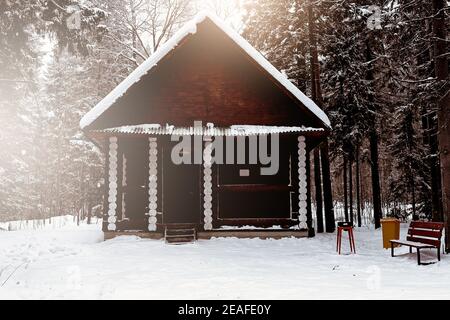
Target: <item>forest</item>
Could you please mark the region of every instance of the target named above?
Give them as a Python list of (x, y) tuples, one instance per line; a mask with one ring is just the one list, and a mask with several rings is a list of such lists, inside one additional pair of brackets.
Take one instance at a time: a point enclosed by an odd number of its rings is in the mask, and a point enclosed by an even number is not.
[(448, 51), (449, 4), (443, 0), (202, 0), (17, 0), (0, 1), (0, 221), (42, 218), (70, 214), (81, 218), (101, 215), (103, 188), (103, 155), (96, 145), (84, 137), (79, 127), (80, 118), (153, 53), (185, 23), (200, 10), (207, 9), (213, 11), (241, 34), (330, 116), (333, 128), (331, 138), (311, 155), (313, 202), (317, 232), (334, 231), (334, 219), (351, 221), (360, 226), (374, 224), (377, 229), (383, 216), (393, 216), (403, 219), (430, 219), (443, 222), (447, 211), (450, 178), (442, 176), (449, 165), (449, 102)]

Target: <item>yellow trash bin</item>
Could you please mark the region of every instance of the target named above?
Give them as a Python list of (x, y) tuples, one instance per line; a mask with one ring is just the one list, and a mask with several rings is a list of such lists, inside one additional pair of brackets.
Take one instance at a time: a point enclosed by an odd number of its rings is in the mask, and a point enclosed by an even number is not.
[(390, 240), (398, 240), (400, 236), (400, 222), (398, 219), (392, 218), (388, 218), (384, 219), (381, 219), (382, 230), (383, 240), (383, 249), (387, 249), (391, 247), (390, 242)]

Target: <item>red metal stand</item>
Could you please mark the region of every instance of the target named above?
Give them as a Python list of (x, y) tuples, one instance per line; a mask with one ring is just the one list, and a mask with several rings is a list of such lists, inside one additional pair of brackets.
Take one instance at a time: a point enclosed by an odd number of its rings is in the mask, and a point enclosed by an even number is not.
[(349, 235), (350, 248), (350, 252), (352, 252), (356, 254), (356, 250), (353, 232), (353, 227), (351, 226), (338, 226), (337, 235), (337, 246), (336, 251), (337, 249), (338, 254), (341, 254), (341, 250), (342, 234), (343, 231), (347, 231)]

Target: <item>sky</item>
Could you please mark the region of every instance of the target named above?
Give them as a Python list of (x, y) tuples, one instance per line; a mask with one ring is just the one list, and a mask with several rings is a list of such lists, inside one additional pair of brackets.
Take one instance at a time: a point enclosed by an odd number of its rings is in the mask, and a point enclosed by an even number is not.
[(215, 13), (223, 19), (232, 27), (237, 31), (241, 30), (242, 25), (243, 7), (243, 0), (195, 0), (199, 2), (198, 3), (199, 11), (204, 10), (211, 11)]

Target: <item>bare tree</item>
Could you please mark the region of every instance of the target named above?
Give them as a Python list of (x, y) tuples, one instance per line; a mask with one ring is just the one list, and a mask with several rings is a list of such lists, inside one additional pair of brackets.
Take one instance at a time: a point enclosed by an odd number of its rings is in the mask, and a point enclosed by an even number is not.
[(190, 1), (186, 0), (147, 0), (146, 10), (144, 11), (148, 16), (147, 23), (144, 23), (144, 30), (147, 29), (151, 40), (150, 49), (152, 52), (156, 51), (165, 40), (173, 35), (175, 29), (185, 22), (192, 16), (192, 12), (190, 10)]
[(198, 11), (202, 10), (206, 10), (215, 14), (221, 18), (229, 24), (233, 29), (240, 32), (243, 26), (241, 16), (243, 5), (243, 0), (201, 0), (197, 2), (196, 9)]
[(122, 1), (108, 3), (112, 19), (109, 24), (110, 31), (106, 37), (118, 44), (123, 49), (118, 51), (121, 55), (135, 64), (138, 65), (149, 57), (153, 53), (168, 39), (176, 32), (178, 28), (192, 16), (191, 3), (187, 0), (129, 0), (125, 3)]

